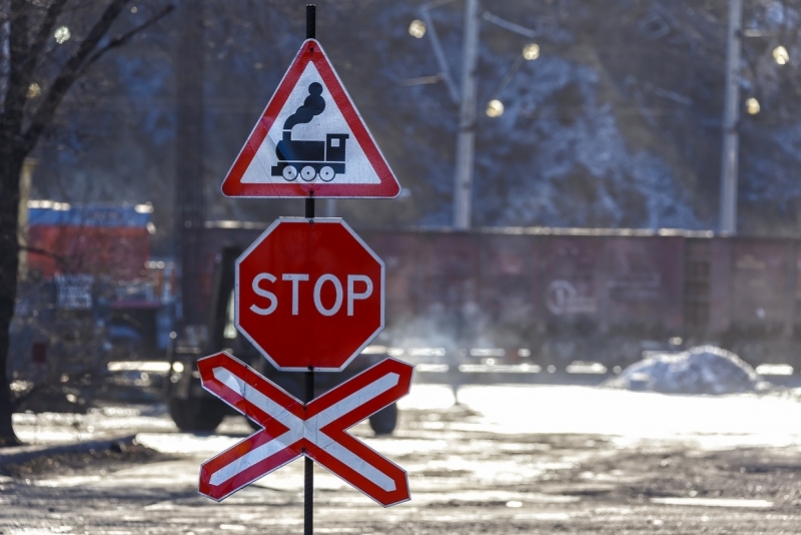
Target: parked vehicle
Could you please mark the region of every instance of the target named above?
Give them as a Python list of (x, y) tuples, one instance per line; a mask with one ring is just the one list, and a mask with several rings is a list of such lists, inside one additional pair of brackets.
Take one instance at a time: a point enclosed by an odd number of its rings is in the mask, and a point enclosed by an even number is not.
[[(234, 262), (245, 248), (229, 245), (215, 258), (212, 281), (209, 321), (207, 325), (195, 330), (193, 334), (177, 341), (171, 353), (169, 379), (167, 392), (170, 414), (177, 426), (183, 431), (212, 431), (218, 426), (226, 414), (239, 414), (202, 389), (196, 363), (198, 358), (221, 351), (225, 351), (244, 361), (257, 371), (283, 388), (293, 396), (302, 400), (305, 396), (305, 373), (277, 371), (237, 330), (234, 324)], [(316, 373), (314, 379), (314, 393), (316, 397), (382, 360), (388, 356), (382, 351), (373, 351), (369, 348), (351, 362), (344, 371), (333, 373)], [(370, 417), (369, 424), (376, 434), (390, 434), (397, 424), (398, 412), (396, 404), (392, 404)]]
[(86, 411), (101, 393), (108, 377), (108, 363), (117, 360), (145, 360), (163, 357), (167, 346), (166, 340), (158, 340), (159, 322), (169, 334), (172, 299), (169, 289), (175, 272), (163, 262), (149, 260), (152, 230), (151, 205), (110, 205), (98, 204), (76, 205), (48, 200), (29, 200), (25, 206), (25, 219), (28, 224), (21, 236), (24, 247), (20, 256), (20, 277), (14, 318), (10, 330), (11, 335), (9, 369), (16, 410), (51, 411)]

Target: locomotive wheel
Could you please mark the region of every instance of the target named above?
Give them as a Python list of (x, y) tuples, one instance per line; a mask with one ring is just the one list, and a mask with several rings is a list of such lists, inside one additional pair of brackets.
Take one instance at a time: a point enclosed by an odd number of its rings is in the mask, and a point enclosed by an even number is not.
[(316, 176), (316, 170), (311, 166), (304, 166), (301, 170), (300, 175), (303, 180), (309, 182), (313, 180)]
[(283, 178), (288, 181), (292, 181), (297, 178), (298, 172), (295, 167), (291, 165), (288, 165), (283, 169), (282, 174)]
[(324, 166), (320, 171), (320, 178), (325, 182), (331, 181), (335, 177), (335, 173), (332, 167), (328, 166)]

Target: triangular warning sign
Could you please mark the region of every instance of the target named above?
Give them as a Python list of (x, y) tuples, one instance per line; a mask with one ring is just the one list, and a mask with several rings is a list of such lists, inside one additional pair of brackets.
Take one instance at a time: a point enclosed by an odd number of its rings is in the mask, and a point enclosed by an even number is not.
[(222, 184), (222, 194), (231, 197), (395, 197), (400, 193), (400, 185), (380, 151), (318, 41), (309, 38), (303, 44)]

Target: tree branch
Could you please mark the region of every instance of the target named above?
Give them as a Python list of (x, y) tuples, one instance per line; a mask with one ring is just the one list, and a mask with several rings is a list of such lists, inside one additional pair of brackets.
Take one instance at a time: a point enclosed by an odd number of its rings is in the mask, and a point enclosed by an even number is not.
[(11, 0), (9, 12), (16, 14), (9, 22), (10, 26), (8, 40), (9, 51), (8, 56), (9, 68), (7, 76), (6, 94), (3, 96), (5, 108), (4, 112), (0, 117), (0, 133), (5, 134), (4, 139), (0, 139), (0, 153), (7, 156), (12, 149), (18, 149), (23, 143), (21, 137), (27, 88), (22, 86), (26, 76), (22, 65), (29, 49), (28, 32), (29, 14), (29, 7), (24, 0)]
[(81, 76), (93, 63), (99, 59), (109, 51), (124, 45), (129, 41), (137, 34), (154, 24), (174, 10), (175, 6), (171, 4), (149, 19), (124, 34), (117, 36), (103, 47), (90, 56), (77, 73)]
[(82, 66), (91, 55), (125, 6), (131, 0), (112, 0), (106, 8), (100, 18), (92, 27), (78, 48), (62, 67), (59, 74), (49, 88), (40, 105), (33, 116), (30, 125), (23, 135), (23, 148), (26, 153), (32, 149), (44, 129), (51, 121), (56, 110), (66, 94), (77, 78)]
[(27, 246), (25, 245), (20, 245), (18, 250), (33, 254), (36, 254), (48, 257), (54, 259), (59, 266), (66, 265), (66, 260), (63, 256), (57, 255), (49, 251), (40, 248)]
[(51, 34), (56, 22), (68, 0), (54, 0), (48, 9), (45, 15), (37, 33), (30, 47), (26, 58), (24, 64), (30, 77), (33, 73), (37, 62)]
[[(54, 0), (45, 14), (41, 25), (32, 43), (26, 43), (24, 50), (20, 50), (17, 66), (19, 73), (13, 87), (15, 91), (14, 102), (11, 106), (6, 101), (6, 110), (12, 109), (18, 112), (16, 119), (19, 123), (18, 128), (21, 132), (24, 113), (24, 108), (27, 97), (28, 88), (33, 78), (34, 71), (58, 17), (69, 0)], [(26, 26), (20, 30), (28, 34), (27, 26), (30, 16), (30, 12), (19, 19), (20, 25)], [(12, 90), (11, 83), (8, 91)]]

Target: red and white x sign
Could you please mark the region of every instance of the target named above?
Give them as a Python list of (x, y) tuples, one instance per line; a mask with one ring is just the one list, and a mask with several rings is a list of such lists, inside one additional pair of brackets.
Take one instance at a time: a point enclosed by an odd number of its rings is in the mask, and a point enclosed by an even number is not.
[(228, 353), (220, 353), (198, 360), (198, 366), (203, 387), (264, 428), (201, 465), (199, 492), (219, 502), (249, 484), (303, 455), (308, 456), (385, 507), (410, 500), (407, 475), (405, 471), (351, 435), (346, 430), (407, 394), (411, 385), (413, 366), (391, 358), (383, 361), (345, 382), (306, 405)]

